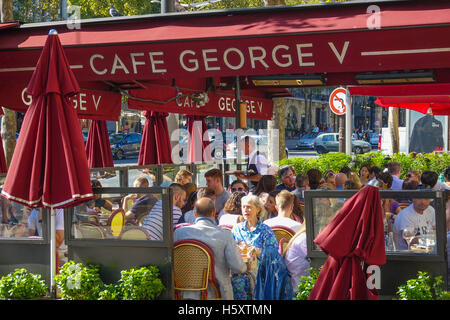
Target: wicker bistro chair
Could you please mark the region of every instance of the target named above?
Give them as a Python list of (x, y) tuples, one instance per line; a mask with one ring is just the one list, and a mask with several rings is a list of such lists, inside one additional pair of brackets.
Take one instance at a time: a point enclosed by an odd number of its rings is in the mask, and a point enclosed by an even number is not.
[(283, 237), (278, 241), (279, 245), (278, 250), (281, 256), (283, 256), (286, 250), (286, 247), (289, 241), (285, 238)]
[(144, 228), (139, 226), (125, 226), (120, 234), (118, 238), (122, 240), (150, 240), (150, 235), (148, 231)]
[(173, 253), (174, 257), (174, 269), (175, 297), (177, 300), (181, 300), (181, 291), (199, 291), (201, 296), (201, 300), (207, 300), (208, 290), (208, 284), (215, 290), (216, 298), (221, 298), (219, 287), (215, 279), (215, 269), (214, 255), (211, 249), (204, 243), (200, 241), (192, 239), (186, 239), (174, 242), (174, 249)]
[(123, 228), (125, 220), (125, 214), (123, 209), (119, 207), (119, 209), (114, 210), (109, 217), (106, 224), (109, 228), (112, 235), (117, 237), (118, 236), (119, 236)]
[(280, 241), (283, 237), (284, 238), (289, 241), (295, 234), (295, 232), (291, 229), (285, 226), (277, 225), (276, 226), (272, 226), (271, 228), (274, 233), (278, 243), (280, 243)]
[(75, 229), (75, 238), (97, 239), (104, 239), (106, 238), (106, 234), (102, 227), (90, 222), (80, 222), (78, 225), (74, 225)]

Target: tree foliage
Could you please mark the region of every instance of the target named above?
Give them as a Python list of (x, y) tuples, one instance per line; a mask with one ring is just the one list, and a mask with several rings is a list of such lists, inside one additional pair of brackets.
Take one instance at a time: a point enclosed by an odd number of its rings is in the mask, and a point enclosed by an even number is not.
[[(68, 0), (68, 6), (79, 6), (81, 19), (104, 17), (110, 17), (109, 9), (112, 4), (123, 16), (151, 14), (160, 13), (160, 4), (153, 3), (149, 0), (144, 1), (136, 0)], [(13, 0), (14, 6), (14, 18), (19, 21), (28, 22), (59, 21), (66, 15), (62, 11), (67, 9), (61, 7), (61, 0), (42, 0), (38, 1), (32, 0)], [(187, 9), (194, 11), (217, 9), (260, 7), (274, 5), (292, 5), (311, 4), (325, 2), (343, 2), (346, 0), (339, 0), (335, 1), (327, 0), (232, 0), (222, 0), (210, 5)], [(203, 0), (178, 0), (184, 4), (193, 4), (197, 2), (203, 2)]]

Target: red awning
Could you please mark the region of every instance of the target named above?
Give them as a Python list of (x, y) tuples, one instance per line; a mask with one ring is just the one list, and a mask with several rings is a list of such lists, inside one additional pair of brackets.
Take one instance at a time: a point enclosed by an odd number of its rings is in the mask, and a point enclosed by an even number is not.
[[(70, 98), (72, 105), (77, 112), (78, 118), (83, 119), (102, 120), (117, 121), (121, 111), (121, 94), (114, 92), (81, 89), (81, 92)], [(32, 102), (32, 97), (26, 93), (27, 83), (22, 83), (12, 82), (0, 87), (0, 104), (9, 109), (19, 112), (25, 113)]]
[[(154, 15), (83, 20), (81, 29), (68, 30), (66, 23), (52, 24), (52, 28), (58, 30), (73, 70), (80, 82), (93, 81), (157, 80), (174, 78), (248, 76), (258, 75), (327, 73), (327, 85), (336, 80), (336, 74), (423, 69), (443, 70), (450, 68), (450, 48), (442, 39), (450, 38), (450, 1), (434, 2), (401, 1), (380, 3), (380, 27), (367, 25), (374, 15), (367, 11), (367, 3), (359, 3), (238, 10), (226, 10), (201, 13)], [(29, 69), (37, 60), (39, 48), (43, 45), (48, 24), (32, 24), (22, 26), (13, 32), (0, 32), (0, 80), (24, 77), (31, 73)], [(354, 84), (354, 74), (344, 82)]]
[(431, 102), (413, 103), (388, 103), (389, 99), (385, 101), (384, 97), (379, 97), (374, 103), (383, 107), (393, 107), (409, 109), (415, 111), (422, 112), (420, 113), (426, 114), (431, 107), (433, 115), (450, 115), (450, 103), (441, 103), (437, 102), (435, 103)]
[(4, 29), (8, 29), (13, 28), (19, 26), (19, 22), (10, 22), (6, 23), (0, 23), (0, 30)]
[[(235, 117), (236, 113), (235, 105), (235, 95), (233, 91), (226, 91), (218, 90), (214, 93), (208, 92), (206, 97), (199, 99), (205, 101), (205, 104), (197, 102), (193, 96), (195, 94), (199, 94), (204, 95), (204, 91), (187, 88), (179, 88), (164, 86), (150, 86), (145, 90), (130, 90), (130, 96), (128, 100), (128, 108), (133, 109), (184, 114), (189, 115), (226, 117)], [(247, 105), (247, 118), (271, 120), (273, 115), (273, 101), (265, 98), (265, 93), (257, 90), (242, 90), (241, 95), (241, 101)], [(177, 94), (181, 94), (178, 99)]]
[(404, 96), (431, 96), (450, 95), (450, 83), (441, 83), (437, 84), (433, 83), (434, 84), (416, 84), (394, 85), (378, 85), (356, 86), (348, 86), (348, 89), (351, 95), (374, 96), (378, 97), (381, 96), (387, 97)]

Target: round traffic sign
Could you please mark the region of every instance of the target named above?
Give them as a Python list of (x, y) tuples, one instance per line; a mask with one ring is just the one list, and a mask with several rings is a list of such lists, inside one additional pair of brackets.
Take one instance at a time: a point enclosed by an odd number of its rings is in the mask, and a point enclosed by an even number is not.
[(336, 88), (331, 94), (329, 100), (329, 104), (332, 111), (334, 113), (338, 115), (344, 115), (346, 111), (346, 93), (347, 93), (345, 88)]

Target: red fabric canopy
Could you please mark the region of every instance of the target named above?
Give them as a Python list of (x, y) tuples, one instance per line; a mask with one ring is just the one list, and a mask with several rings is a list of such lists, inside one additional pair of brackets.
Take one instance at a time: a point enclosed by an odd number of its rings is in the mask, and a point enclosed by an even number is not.
[(146, 111), (142, 114), (146, 117), (138, 161), (138, 165), (161, 164), (168, 164), (172, 163), (171, 148), (170, 138), (168, 130), (167, 119), (168, 113), (155, 112), (151, 111)]
[(90, 126), (86, 143), (86, 154), (89, 168), (97, 168), (114, 167), (113, 160), (107, 127), (106, 121), (102, 120), (92, 120)]
[(391, 97), (398, 96), (427, 96), (450, 95), (450, 83), (442, 83), (440, 84), (417, 84), (395, 85), (377, 85), (355, 86), (349, 86), (347, 87), (351, 95), (374, 96), (387, 96)]
[(76, 113), (68, 101), (69, 97), (80, 91), (77, 81), (72, 72), (57, 35), (48, 36), (36, 67), (28, 86), (27, 93), (33, 96), (33, 101), (25, 115), (20, 135), (15, 149), (2, 191), (4, 197), (31, 207), (61, 208), (73, 206), (93, 198), (89, 172), (81, 129)]
[(7, 167), (5, 155), (3, 145), (3, 143), (1, 143), (2, 139), (0, 134), (0, 173), (6, 173), (7, 171)]
[(188, 155), (187, 162), (206, 162), (211, 161), (211, 153), (205, 150), (209, 150), (208, 146), (210, 142), (209, 141), (209, 137), (207, 131), (207, 127), (204, 116), (188, 115), (188, 128), (189, 136)]
[[(433, 115), (450, 115), (450, 97), (446, 96), (436, 96), (434, 97), (424, 97), (424, 99), (418, 99), (418, 97), (378, 97), (374, 103), (383, 107), (393, 107), (404, 108), (420, 112), (426, 114), (431, 107)], [(422, 101), (420, 102), (410, 102), (412, 101)]]
[(361, 267), (361, 261), (368, 265), (383, 265), (386, 259), (385, 254), (384, 229), (380, 196), (378, 188), (368, 185), (348, 200), (333, 219), (317, 237), (314, 241), (323, 251), (329, 255), (309, 296), (309, 300), (352, 300), (377, 299), (377, 294), (369, 290), (366, 285), (366, 277)]

